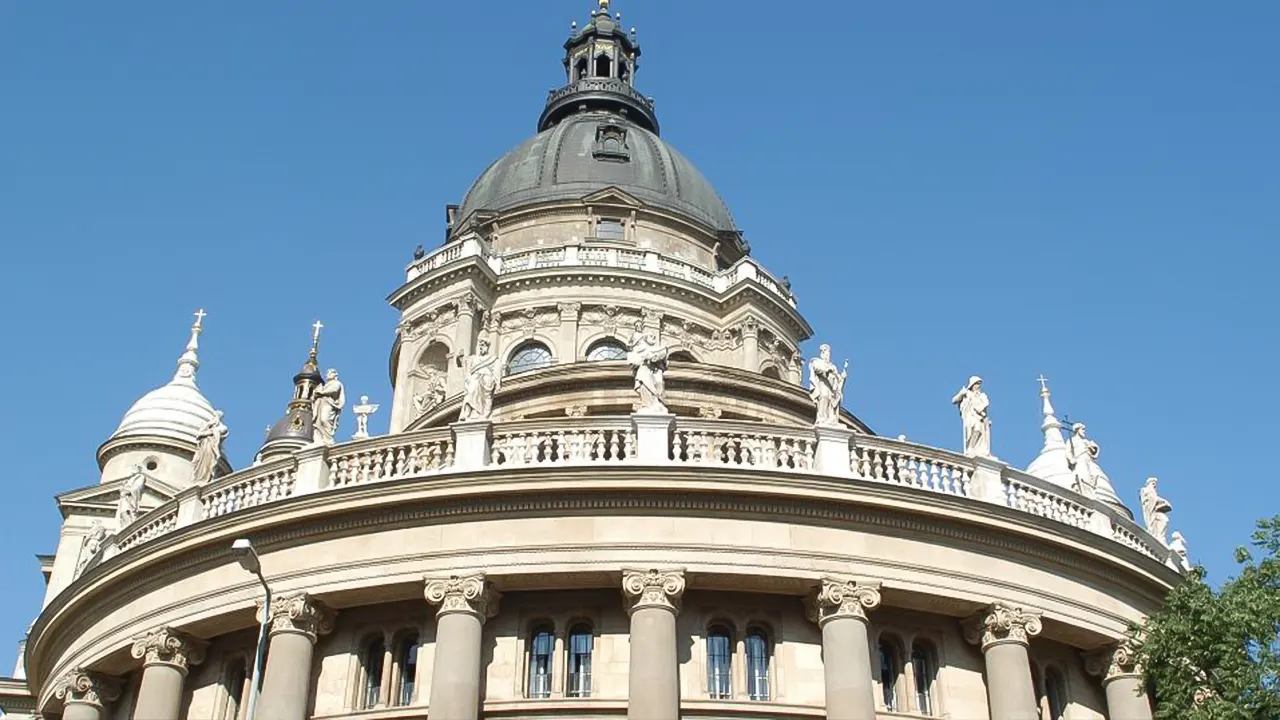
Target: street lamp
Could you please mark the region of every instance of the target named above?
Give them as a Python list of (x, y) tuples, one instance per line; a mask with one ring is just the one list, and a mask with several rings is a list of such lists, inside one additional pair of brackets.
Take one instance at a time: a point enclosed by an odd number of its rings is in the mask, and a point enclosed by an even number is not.
[(246, 720), (253, 720), (264, 670), (263, 665), (269, 634), (272, 594), (270, 588), (262, 574), (260, 560), (250, 540), (245, 538), (235, 540), (231, 548), (233, 554), (242, 568), (256, 576), (264, 589), (265, 595), (255, 660), (252, 675)]

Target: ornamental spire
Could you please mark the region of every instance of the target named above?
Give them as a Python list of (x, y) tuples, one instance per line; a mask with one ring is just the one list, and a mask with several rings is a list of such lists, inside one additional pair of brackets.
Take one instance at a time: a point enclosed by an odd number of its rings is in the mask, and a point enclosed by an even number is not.
[(188, 385), (192, 387), (196, 386), (195, 377), (199, 368), (198, 351), (198, 338), (203, 330), (203, 319), (208, 316), (203, 309), (199, 309), (194, 315), (195, 321), (192, 327), (189, 341), (184, 352), (179, 360), (173, 383)]
[(1037, 380), (1040, 385), (1040, 396), (1042, 400), (1042, 423), (1041, 427), (1044, 439), (1042, 449), (1039, 454), (1027, 468), (1027, 472), (1037, 477), (1065, 488), (1072, 488), (1074, 477), (1069, 465), (1067, 448), (1062, 433), (1062, 424), (1058, 419), (1051, 401), (1051, 393), (1048, 387), (1048, 379), (1042, 374)]

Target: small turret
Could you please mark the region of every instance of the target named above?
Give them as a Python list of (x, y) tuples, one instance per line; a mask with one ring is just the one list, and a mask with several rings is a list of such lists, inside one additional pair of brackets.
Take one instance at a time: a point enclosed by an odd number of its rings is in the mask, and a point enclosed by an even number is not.
[(316, 390), (323, 382), (318, 363), (318, 347), (320, 330), (325, 326), (317, 321), (313, 327), (312, 345), (299, 373), (294, 376), (294, 394), (287, 406), (285, 415), (270, 428), (265, 441), (259, 453), (258, 461), (267, 461), (287, 456), (313, 442), (314, 432), (312, 404)]

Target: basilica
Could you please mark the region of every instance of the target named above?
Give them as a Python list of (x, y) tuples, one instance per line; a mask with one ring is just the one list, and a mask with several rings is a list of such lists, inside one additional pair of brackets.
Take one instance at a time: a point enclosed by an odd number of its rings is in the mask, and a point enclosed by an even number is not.
[[(826, 344), (808, 358), (800, 345), (814, 336), (791, 285), (757, 262), (721, 196), (691, 162), (663, 140), (654, 103), (636, 88), (642, 47), (606, 0), (563, 43), (563, 85), (548, 94), (532, 137), (488, 166), (449, 213), (446, 242), (415, 253), (388, 299), (401, 318), (388, 332), (391, 389), (384, 407), (348, 395), (340, 374), (324, 366), (324, 324), (311, 330), (261, 447), (245, 467), (232, 467), (222, 449), (229, 428), (199, 386), (201, 333), (218, 319), (198, 311), (189, 334), (176, 327), (172, 379), (138, 399), (97, 451), (101, 482), (56, 496), (63, 520), (57, 548), (40, 560), (47, 591), (9, 678), (0, 679), (0, 715), (71, 720), (319, 720), (750, 719), (1150, 720), (1153, 711), (1128, 629), (1156, 610), (1187, 569), (1186, 547), (1153, 478), (1131, 508), (1116, 493), (1084, 425), (1063, 426), (1041, 378), (1043, 450), (1025, 470), (996, 459), (983, 380), (957, 369), (956, 449), (935, 448), (878, 435), (843, 404), (847, 364)], [(389, 414), (389, 434), (370, 435), (372, 414)]]

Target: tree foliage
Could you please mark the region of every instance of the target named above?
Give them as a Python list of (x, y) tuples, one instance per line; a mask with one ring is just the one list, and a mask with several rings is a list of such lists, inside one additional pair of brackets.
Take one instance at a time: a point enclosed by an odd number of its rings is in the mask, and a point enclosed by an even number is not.
[(1133, 634), (1142, 642), (1138, 657), (1155, 692), (1156, 717), (1160, 720), (1280, 720), (1280, 516), (1260, 521), (1253, 536), (1254, 552), (1242, 547), (1235, 552), (1241, 571), (1216, 590), (1205, 582), (1205, 571), (1198, 567), (1169, 596), (1164, 608)]

